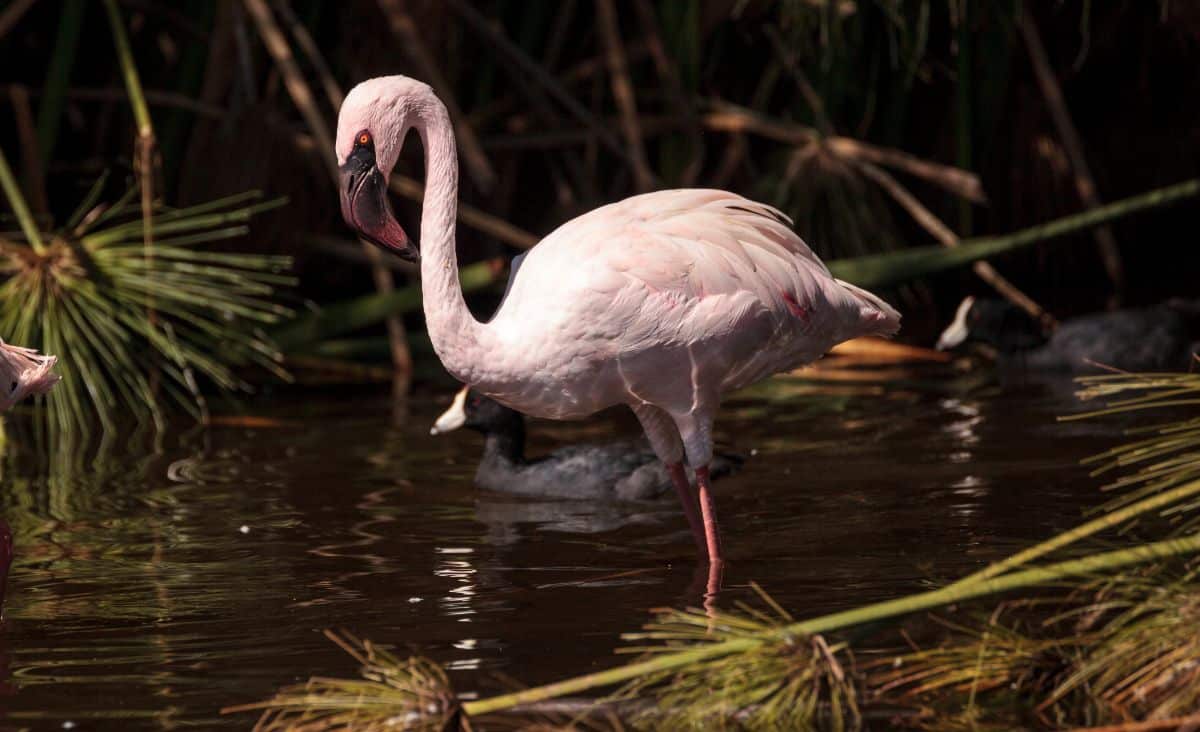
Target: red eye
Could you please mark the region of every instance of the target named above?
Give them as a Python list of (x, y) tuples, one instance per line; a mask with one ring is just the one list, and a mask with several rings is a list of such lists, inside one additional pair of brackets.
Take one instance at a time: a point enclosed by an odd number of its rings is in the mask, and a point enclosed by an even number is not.
[(363, 130), (358, 136), (357, 140), (358, 144), (362, 145), (366, 145), (370, 143), (371, 137), (369, 133)]

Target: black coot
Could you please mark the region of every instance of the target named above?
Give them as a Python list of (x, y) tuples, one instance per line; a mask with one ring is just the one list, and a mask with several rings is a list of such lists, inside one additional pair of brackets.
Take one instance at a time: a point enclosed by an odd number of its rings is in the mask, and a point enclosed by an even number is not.
[(941, 335), (936, 346), (942, 351), (970, 341), (986, 343), (997, 350), (999, 366), (1020, 368), (1031, 372), (1083, 373), (1104, 371), (1106, 367), (1127, 371), (1187, 371), (1195, 365), (1194, 355), (1200, 347), (1200, 301), (1172, 300), (1155, 306), (1098, 313), (1064, 320), (1050, 335), (1044, 334), (1038, 323), (1021, 309), (1005, 301), (968, 298), (960, 304), (954, 320)]
[[(527, 459), (524, 454), (525, 424), (523, 415), (465, 387), (456, 396), (450, 408), (437, 419), (430, 433), (441, 434), (463, 427), (474, 429), (485, 436), (484, 450), (476, 474), (475, 482), (480, 488), (513, 494), (574, 499), (647, 500), (658, 498), (673, 489), (665, 467), (657, 458), (645, 439), (583, 444), (563, 447), (539, 458)], [(719, 453), (714, 454), (710, 475), (715, 478), (733, 473), (743, 462), (741, 456)]]

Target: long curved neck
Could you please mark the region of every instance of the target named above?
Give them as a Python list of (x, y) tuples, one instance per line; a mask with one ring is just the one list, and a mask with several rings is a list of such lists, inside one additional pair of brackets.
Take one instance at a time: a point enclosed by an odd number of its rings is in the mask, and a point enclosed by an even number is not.
[(435, 96), (430, 94), (414, 105), (413, 126), (421, 137), (426, 163), (425, 188), (420, 229), (421, 271), (424, 310), (427, 328), (432, 344), (447, 371), (464, 383), (475, 384), (474, 372), (478, 370), (484, 326), (476, 320), (467, 307), (458, 274), (455, 231), (458, 188), (458, 165), (455, 139), (447, 110)]

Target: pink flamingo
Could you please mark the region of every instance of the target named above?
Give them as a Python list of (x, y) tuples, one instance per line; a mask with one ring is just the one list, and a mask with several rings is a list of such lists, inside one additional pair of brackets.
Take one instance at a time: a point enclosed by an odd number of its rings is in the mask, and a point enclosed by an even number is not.
[[(629, 405), (670, 474), (700, 552), (709, 558), (709, 592), (716, 592), (723, 553), (708, 468), (713, 452), (712, 429), (721, 394), (818, 359), (835, 344), (862, 335), (894, 335), (901, 321), (897, 312), (878, 297), (834, 278), (778, 210), (726, 191), (697, 189), (657, 191), (603, 206), (563, 224), (514, 262), (505, 296), (491, 321), (477, 322), (466, 306), (458, 275), (455, 241), (458, 171), (456, 144), (447, 110), (428, 85), (400, 75), (367, 80), (350, 91), (339, 112), (336, 153), (341, 173), (341, 213), (362, 238), (420, 265), (426, 326), (437, 354), (452, 376), (507, 406), (536, 417), (579, 419), (616, 404)], [(418, 252), (394, 218), (387, 197), (388, 180), (409, 129), (416, 129), (425, 151), (426, 177)], [(682, 464), (684, 456), (696, 475), (699, 510)]]
[(33, 395), (47, 393), (61, 378), (51, 371), (57, 360), (55, 356), (37, 354), (36, 350), (7, 344), (0, 338), (0, 412), (6, 411), (23, 398)]

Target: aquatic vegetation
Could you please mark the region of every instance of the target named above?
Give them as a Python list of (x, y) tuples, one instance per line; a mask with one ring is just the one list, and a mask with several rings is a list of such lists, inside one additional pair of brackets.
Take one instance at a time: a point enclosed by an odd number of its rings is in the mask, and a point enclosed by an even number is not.
[(935, 619), (943, 628), (971, 641), (916, 651), (902, 656), (884, 657), (869, 668), (868, 679), (873, 697), (894, 696), (898, 690), (915, 697), (941, 694), (950, 691), (975, 695), (995, 690), (1031, 687), (1054, 675), (1062, 664), (1062, 646), (1058, 641), (1036, 639), (1016, 628), (1004, 624), (994, 616), (978, 627), (956, 624), (944, 619)]
[(254, 728), (258, 732), (273, 732), (285, 730), (360, 730), (365, 731), (399, 729), (435, 732), (471, 727), (460, 725), (461, 706), (450, 689), (449, 681), (439, 665), (421, 657), (401, 658), (367, 640), (361, 640), (347, 633), (339, 634), (327, 631), (326, 635), (361, 664), (362, 680), (314, 678), (305, 683), (283, 689), (273, 698), (261, 703), (228, 708), (225, 713), (261, 709), (266, 710)]
[[(1200, 417), (1189, 417), (1181, 420), (1129, 429), (1128, 434), (1139, 439), (1112, 448), (1088, 459), (1085, 464), (1094, 466), (1092, 476), (1104, 476), (1132, 468), (1136, 469), (1115, 478), (1104, 486), (1104, 490), (1122, 492), (1099, 510), (1112, 512), (1149, 497), (1157, 497), (1159, 501), (1182, 484), (1200, 479)], [(1200, 403), (1200, 373), (1174, 374), (1108, 374), (1080, 379), (1082, 399), (1108, 399), (1122, 397), (1108, 402), (1103, 408), (1062, 419), (1075, 420), (1119, 413), (1186, 408), (1195, 409)], [(1192, 500), (1172, 508), (1172, 501), (1164, 501), (1164, 510), (1171, 519), (1180, 521), (1187, 512), (1200, 506), (1197, 501)], [(1191, 497), (1192, 493), (1183, 490), (1181, 497)]]
[[(1174, 578), (1165, 570), (1118, 573), (1100, 577), (1077, 587), (1071, 595), (1049, 604), (1056, 613), (1045, 622), (1019, 625), (992, 618), (973, 627), (956, 626), (943, 645), (896, 656), (891, 662), (897, 667), (877, 678), (879, 695), (926, 698), (937, 692), (951, 692), (939, 705), (975, 709), (997, 706), (988, 694), (1023, 699), (1027, 709), (1048, 726), (1169, 719), (1195, 712), (1200, 699), (1200, 569), (1193, 568)], [(1128, 433), (1141, 439), (1115, 447), (1085, 461), (1096, 466), (1093, 476), (1135, 467), (1111, 481), (1104, 489), (1124, 491), (1104, 505), (1100, 517), (950, 586), (969, 586), (1107, 529), (1130, 531), (1135, 519), (1145, 521), (1156, 514), (1175, 523), (1174, 534), (1195, 538), (1195, 520), (1185, 516), (1200, 505), (1200, 423), (1194, 418), (1135, 428)], [(1082, 398), (1110, 398), (1103, 408), (1063, 418), (1074, 420), (1132, 411), (1190, 408), (1200, 404), (1200, 374), (1113, 374), (1080, 378)]]
[[(251, 364), (283, 377), (280, 354), (261, 329), (291, 313), (275, 301), (275, 288), (292, 284), (289, 257), (218, 252), (207, 245), (245, 235), (252, 216), (284, 204), (283, 200), (265, 201), (254, 191), (183, 208), (166, 207), (153, 193), (157, 142), (118, 6), (107, 0), (105, 7), (117, 57), (136, 124), (136, 185), (112, 204), (100, 203), (107, 176), (101, 176), (61, 227), (46, 226), (47, 214), (36, 220), (5, 157), (0, 152), (0, 185), (21, 229), (24, 241), (6, 236), (0, 240), (0, 336), (61, 356), (59, 389), (46, 403), (48, 424), (54, 432), (85, 431), (98, 423), (108, 432), (124, 414), (162, 426), (164, 401), (171, 400), (201, 418), (207, 407), (200, 388), (205, 380), (227, 390), (248, 387), (234, 369)], [(64, 24), (80, 22), (79, 7), (62, 18)], [(39, 187), (30, 193), (44, 199)], [(38, 168), (26, 158), (26, 168)]]
[(858, 728), (862, 723), (855, 682), (840, 655), (849, 652), (846, 643), (829, 644), (820, 634), (794, 634), (780, 630), (796, 620), (758, 587), (754, 587), (769, 610), (762, 611), (740, 603), (738, 613), (665, 610), (642, 633), (626, 634), (626, 641), (658, 641), (656, 645), (621, 648), (621, 652), (641, 652), (647, 660), (659, 654), (741, 639), (754, 639), (770, 633), (780, 638), (776, 643), (757, 644), (744, 652), (716, 657), (678, 668), (649, 673), (634, 679), (610, 698), (650, 699), (653, 705), (634, 716), (633, 722), (660, 729), (718, 729), (722, 728), (846, 730)]
[[(261, 329), (290, 313), (274, 298), (275, 288), (291, 284), (289, 257), (207, 251), (206, 245), (247, 234), (247, 222), (257, 213), (282, 205), (282, 201), (260, 202), (261, 194), (251, 192), (181, 209), (155, 204), (155, 246), (147, 251), (142, 240), (143, 219), (132, 201), (136, 188), (111, 205), (97, 204), (100, 180), (64, 226), (52, 232), (40, 232), (29, 217), (21, 217), (26, 241), (6, 240), (0, 254), (0, 331), (10, 340), (69, 357), (57, 364), (62, 383), (47, 403), (49, 423), (59, 430), (85, 430), (97, 423), (111, 429), (121, 414), (162, 423), (162, 394), (199, 417), (205, 411), (201, 377), (226, 390), (247, 387), (234, 370), (239, 364), (255, 364), (282, 376), (279, 354)], [(16, 211), (24, 207), (15, 186), (5, 188)], [(11, 180), (5, 165), (0, 173)]]

